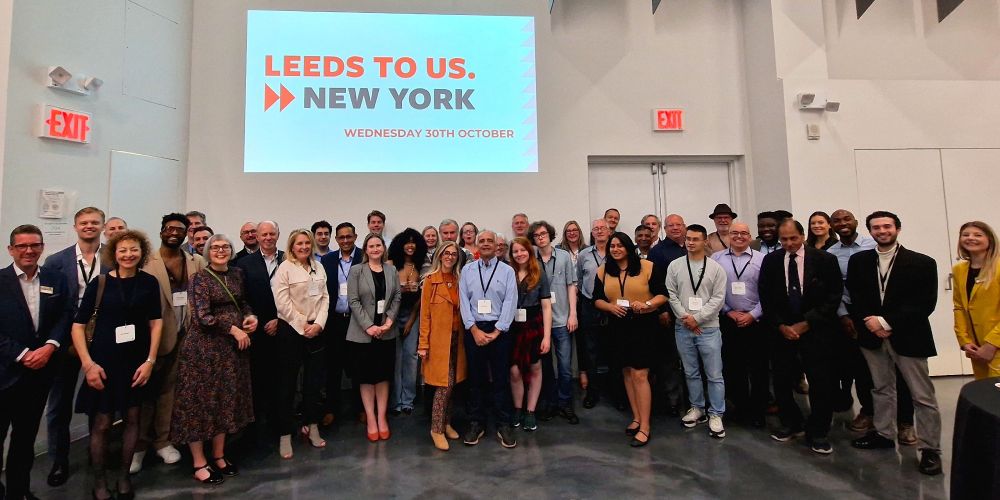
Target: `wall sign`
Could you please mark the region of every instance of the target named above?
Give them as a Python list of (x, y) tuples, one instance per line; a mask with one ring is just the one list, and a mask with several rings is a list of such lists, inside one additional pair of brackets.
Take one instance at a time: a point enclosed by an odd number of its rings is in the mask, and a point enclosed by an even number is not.
[(91, 115), (87, 113), (46, 105), (42, 109), (38, 124), (39, 128), (38, 136), (42, 138), (59, 140), (80, 143), (89, 143), (91, 128)]
[(680, 131), (684, 130), (683, 121), (684, 110), (680, 109), (654, 109), (652, 115), (653, 122), (652, 126), (654, 131)]

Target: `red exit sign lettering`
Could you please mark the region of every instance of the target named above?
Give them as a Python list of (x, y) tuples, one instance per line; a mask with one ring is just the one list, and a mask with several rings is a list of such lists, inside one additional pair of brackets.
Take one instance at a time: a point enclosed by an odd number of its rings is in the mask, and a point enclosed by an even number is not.
[(44, 106), (41, 113), (39, 137), (79, 143), (89, 143), (91, 128), (91, 114), (50, 106)]
[(680, 109), (653, 109), (653, 131), (680, 131), (684, 130), (683, 121), (684, 111)]

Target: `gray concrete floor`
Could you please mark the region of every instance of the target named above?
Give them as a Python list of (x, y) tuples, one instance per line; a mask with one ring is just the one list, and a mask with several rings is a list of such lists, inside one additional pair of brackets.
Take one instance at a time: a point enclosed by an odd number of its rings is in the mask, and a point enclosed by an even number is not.
[[(581, 425), (573, 426), (558, 418), (540, 423), (537, 433), (517, 432), (518, 446), (511, 450), (501, 448), (492, 433), (473, 448), (454, 441), (450, 452), (435, 451), (430, 441), (428, 420), (420, 414), (391, 418), (392, 440), (371, 444), (364, 439), (364, 426), (351, 421), (324, 431), (329, 446), (318, 451), (297, 440), (293, 460), (280, 460), (275, 448), (247, 453), (227, 452), (243, 473), (217, 487), (203, 487), (190, 477), (190, 457), (169, 467), (154, 457), (147, 457), (147, 468), (133, 479), (140, 498), (283, 498), (288, 499), (337, 498), (646, 498), (839, 499), (852, 498), (946, 499), (955, 408), (960, 387), (971, 379), (963, 376), (934, 379), (943, 418), (944, 476), (926, 477), (916, 471), (918, 456), (914, 447), (903, 447), (898, 451), (862, 451), (851, 448), (848, 441), (856, 436), (843, 427), (852, 415), (838, 413), (831, 436), (835, 453), (824, 457), (811, 452), (802, 441), (775, 443), (766, 431), (729, 424), (725, 440), (711, 439), (704, 425), (686, 431), (675, 418), (654, 417), (651, 443), (643, 449), (631, 449), (623, 430), (631, 419), (605, 403), (592, 410), (580, 409)], [(86, 439), (73, 444), (70, 482), (56, 489), (45, 485), (45, 478), (51, 464), (45, 455), (39, 457), (34, 467), (32, 491), (41, 498), (88, 498), (91, 484), (87, 472)], [(456, 422), (461, 433), (465, 426)]]

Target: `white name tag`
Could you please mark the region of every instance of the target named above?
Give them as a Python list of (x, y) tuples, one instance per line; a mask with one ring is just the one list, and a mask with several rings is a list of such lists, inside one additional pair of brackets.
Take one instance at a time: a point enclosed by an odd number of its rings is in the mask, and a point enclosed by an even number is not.
[(621, 307), (627, 308), (630, 307), (630, 303), (628, 300), (624, 299), (617, 299), (616, 304)]
[(319, 281), (315, 279), (310, 279), (308, 287), (308, 293), (307, 291), (308, 296), (319, 296), (320, 292)]
[(703, 306), (703, 302), (702, 298), (698, 297), (689, 297), (688, 308), (691, 311), (696, 311), (701, 310)]
[(554, 294), (553, 293), (550, 297), (550, 301), (552, 305), (556, 304), (557, 302), (556, 295)]
[(43, 294), (53, 294), (53, 288), (49, 286), (40, 286), (40, 293)]
[(492, 305), (490, 300), (486, 299), (481, 299), (477, 301), (477, 310), (479, 314), (492, 314)]
[(526, 309), (521, 308), (517, 309), (516, 314), (515, 321), (518, 322), (526, 322), (527, 318), (527, 313)]
[(115, 331), (116, 337), (116, 343), (119, 344), (131, 342), (135, 341), (135, 326), (130, 324), (118, 327), (117, 327)]
[(385, 311), (385, 307), (386, 303), (384, 299), (382, 300), (377, 301), (377, 308), (376, 312), (379, 314), (383, 314)]
[(738, 296), (746, 295), (746, 282), (732, 282), (731, 285), (731, 293), (734, 295), (740, 295)]
[(339, 286), (338, 291), (338, 295), (340, 296), (344, 296), (346, 297), (348, 293), (347, 290), (347, 284), (342, 282)]
[(183, 292), (176, 292), (172, 294), (172, 305), (176, 307), (179, 306), (187, 306), (187, 292), (185, 291)]

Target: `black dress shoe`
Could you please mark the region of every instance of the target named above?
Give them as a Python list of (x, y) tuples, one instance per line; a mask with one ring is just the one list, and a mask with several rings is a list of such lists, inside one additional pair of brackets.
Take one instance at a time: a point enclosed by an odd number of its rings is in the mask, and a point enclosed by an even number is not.
[(757, 429), (765, 427), (765, 417), (762, 415), (755, 415), (750, 418), (750, 425)]
[(869, 450), (874, 449), (891, 449), (895, 448), (896, 444), (893, 440), (888, 439), (875, 432), (870, 432), (864, 436), (856, 439), (851, 442), (851, 445), (856, 448)]
[[(224, 457), (220, 457), (218, 458), (214, 458), (212, 468), (216, 470), (223, 475), (231, 477), (239, 475), (239, 470), (237, 466)], [(223, 467), (218, 467), (216, 463), (220, 460), (224, 462), (225, 466)]]
[(60, 486), (66, 483), (68, 479), (68, 464), (60, 462), (55, 462), (47, 478), (47, 483), (49, 486), (56, 487)]
[[(647, 433), (640, 430), (638, 430), (636, 434), (630, 442), (630, 446), (634, 448), (643, 447), (649, 443), (650, 437)], [(640, 434), (644, 436), (646, 440), (639, 440), (638, 437)]]
[(938, 475), (942, 473), (941, 459), (939, 453), (932, 451), (924, 450), (918, 468), (921, 473), (928, 475)]
[[(210, 474), (204, 479), (199, 479), (194, 475), (194, 479), (204, 484), (213, 485), (217, 485), (223, 483), (225, 479), (223, 475), (214, 469), (210, 464), (203, 465), (205, 466), (193, 468), (192, 474), (196, 474), (200, 470), (204, 469)], [(122, 498), (120, 492), (118, 499)]]
[(585, 409), (590, 409), (594, 408), (599, 400), (599, 396), (597, 392), (592, 390), (587, 390), (587, 391), (582, 404)]

